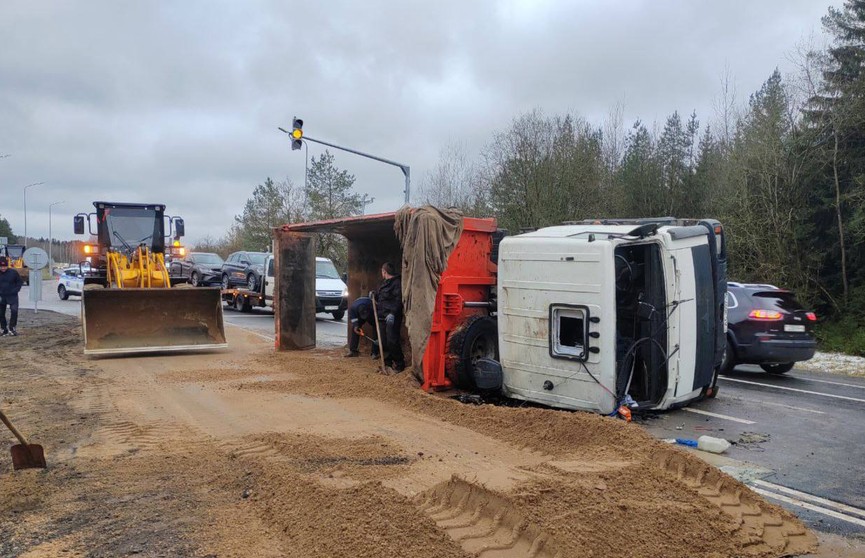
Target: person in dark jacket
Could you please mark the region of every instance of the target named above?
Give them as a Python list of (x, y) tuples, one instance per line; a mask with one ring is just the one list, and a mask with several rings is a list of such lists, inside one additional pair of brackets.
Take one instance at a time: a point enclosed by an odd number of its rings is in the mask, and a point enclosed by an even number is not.
[[(344, 356), (349, 357), (356, 357), (360, 356), (359, 349), (359, 342), (361, 335), (361, 328), (368, 323), (373, 323), (374, 319), (373, 316), (372, 299), (368, 297), (360, 297), (351, 304), (348, 310), (348, 319), (350, 324), (349, 339), (349, 352)], [(377, 341), (373, 341), (372, 358), (379, 358)]]
[(404, 357), (401, 346), (400, 337), (401, 323), (403, 310), (401, 286), (401, 278), (396, 272), (396, 267), (392, 263), (388, 262), (382, 266), (381, 271), (383, 281), (378, 290), (373, 293), (375, 300), (378, 318), (382, 326), (384, 340), (383, 348), (386, 352), (385, 365), (390, 366), (397, 372), (402, 371), (405, 367)]
[[(15, 269), (11, 269), (7, 258), (0, 255), (0, 336), (16, 336), (17, 332), (16, 328), (19, 308), (18, 294), (23, 284), (22, 279)], [(7, 304), (10, 308), (10, 318), (7, 329), (6, 311)]]

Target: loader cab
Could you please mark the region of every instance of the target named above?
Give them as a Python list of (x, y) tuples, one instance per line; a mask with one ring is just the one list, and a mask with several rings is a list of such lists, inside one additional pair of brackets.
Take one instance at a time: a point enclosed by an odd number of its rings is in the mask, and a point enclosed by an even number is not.
[(133, 249), (143, 244), (156, 253), (165, 253), (164, 205), (111, 204), (103, 202), (95, 202), (98, 241), (100, 245), (118, 250), (128, 250)]

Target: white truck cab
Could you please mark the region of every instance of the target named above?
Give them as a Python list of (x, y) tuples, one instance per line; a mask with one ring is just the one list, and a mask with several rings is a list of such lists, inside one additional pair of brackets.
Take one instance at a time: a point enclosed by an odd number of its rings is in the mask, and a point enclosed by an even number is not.
[(504, 395), (562, 408), (611, 414), (623, 403), (642, 409), (668, 409), (715, 393), (718, 371), (723, 357), (726, 322), (726, 253), (722, 228), (716, 221), (655, 220), (601, 221), (555, 226), (503, 239), (499, 247), (497, 300), (498, 340)]

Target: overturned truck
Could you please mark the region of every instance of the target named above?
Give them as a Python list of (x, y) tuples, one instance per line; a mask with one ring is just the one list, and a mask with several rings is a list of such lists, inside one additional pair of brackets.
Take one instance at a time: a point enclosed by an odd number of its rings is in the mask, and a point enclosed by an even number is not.
[(725, 347), (726, 323), (726, 249), (723, 228), (717, 221), (680, 219), (596, 220), (568, 223), (509, 237), (497, 229), (495, 220), (464, 217), (455, 211), (424, 207), (364, 217), (286, 225), (275, 230), (277, 257), (276, 348), (301, 349), (315, 346), (314, 278), (315, 232), (340, 233), (348, 239), (348, 295), (351, 301), (379, 285), (378, 270), (384, 261), (401, 262), (405, 315), (404, 342), (412, 356), (413, 369), (424, 390), (461, 389), (498, 392), (506, 396), (561, 408), (612, 414), (622, 404), (645, 410), (669, 409), (714, 394)]

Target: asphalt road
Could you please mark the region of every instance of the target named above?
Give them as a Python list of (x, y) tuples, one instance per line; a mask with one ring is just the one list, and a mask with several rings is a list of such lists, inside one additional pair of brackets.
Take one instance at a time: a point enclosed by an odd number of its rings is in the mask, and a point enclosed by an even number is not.
[[(721, 457), (703, 455), (771, 500), (790, 509), (816, 530), (865, 538), (865, 379), (796, 370), (780, 376), (769, 375), (756, 367), (742, 366), (719, 380), (720, 392), (716, 399), (703, 401), (684, 409), (638, 418), (648, 431), (659, 438), (697, 438), (704, 434), (738, 442)], [(225, 309), (224, 318), (229, 327), (241, 327), (272, 340), (274, 335), (273, 313), (266, 309), (257, 309), (248, 314)], [(317, 317), (317, 342), (319, 346), (336, 347), (345, 344), (346, 321), (337, 322), (325, 313)], [(56, 293), (56, 281), (46, 281), (39, 307), (73, 315), (81, 313), (78, 296), (61, 302)], [(22, 307), (33, 308), (26, 286), (21, 295)]]

